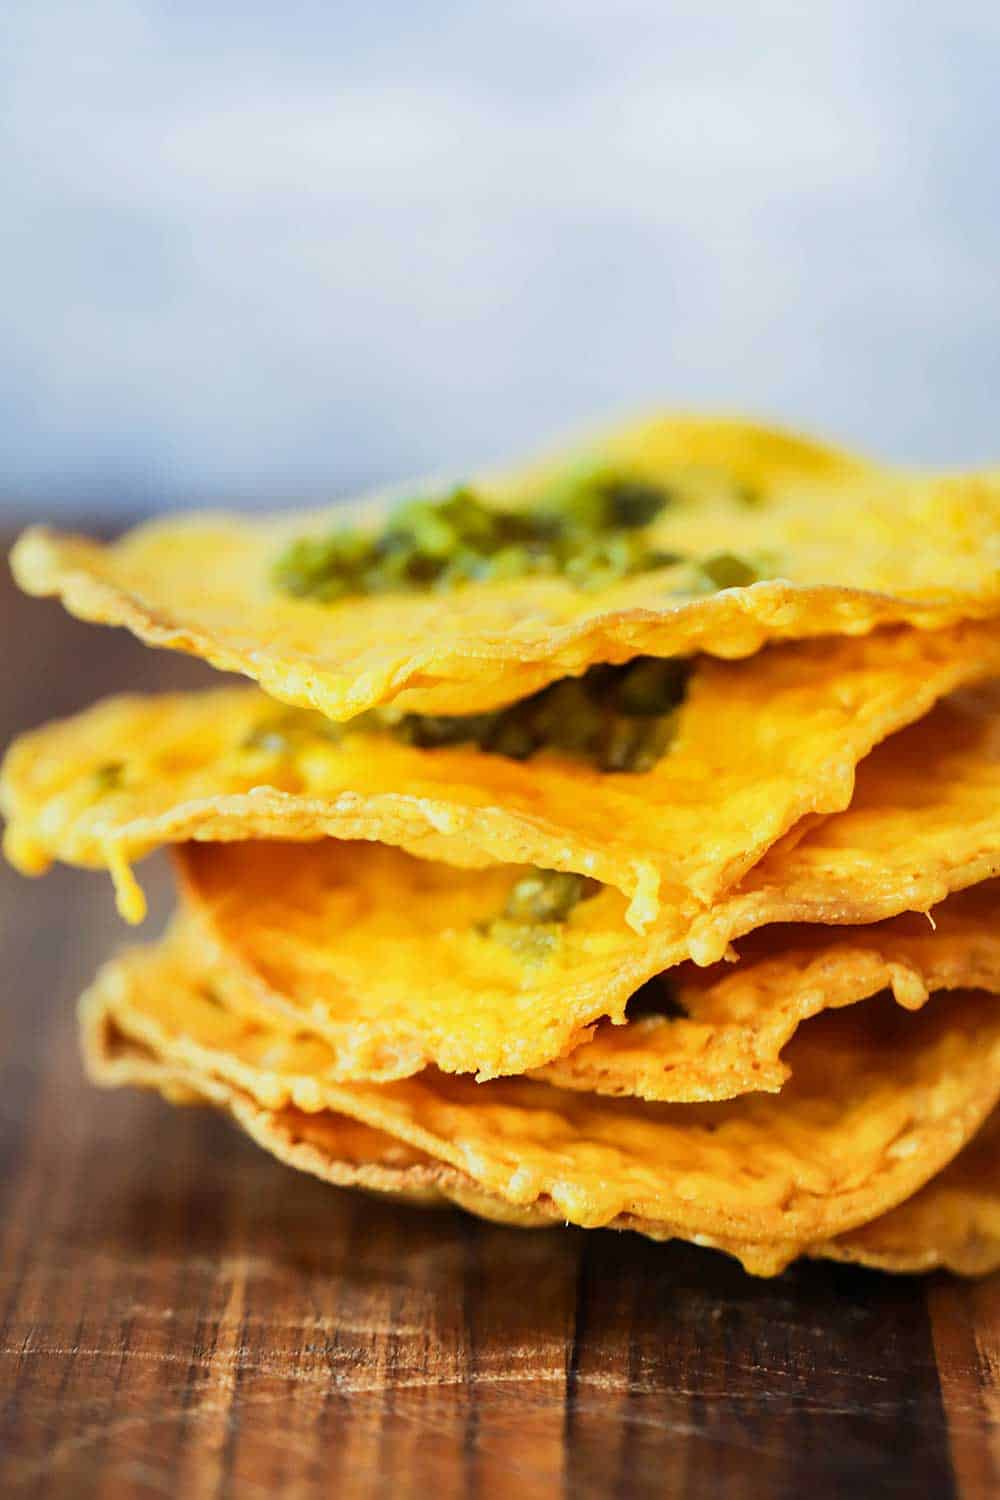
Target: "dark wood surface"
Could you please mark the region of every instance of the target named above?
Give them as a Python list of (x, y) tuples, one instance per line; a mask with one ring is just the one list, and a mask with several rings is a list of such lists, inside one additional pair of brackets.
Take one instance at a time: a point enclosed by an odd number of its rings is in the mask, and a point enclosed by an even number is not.
[[(823, 1500), (826, 1496), (991, 1497), (1000, 1487), (1000, 1281), (902, 1280), (827, 1266), (798, 1267), (774, 1282), (754, 1281), (716, 1254), (606, 1233), (519, 1232), (339, 1193), (276, 1164), (207, 1112), (173, 1110), (152, 1096), (92, 1091), (80, 1076), (73, 1001), (103, 956), (124, 939), (104, 877), (62, 870), (28, 883), (5, 868), (0, 876), (0, 948), (4, 991), (0, 1019), (0, 1293), (2, 1414), (0, 1494), (49, 1497), (492, 1496), (709, 1496)], [(66, 619), (54, 604), (19, 599), (5, 578), (0, 586), (3, 737), (110, 690), (207, 681), (202, 668)], [(171, 899), (164, 869), (149, 869), (160, 918)]]

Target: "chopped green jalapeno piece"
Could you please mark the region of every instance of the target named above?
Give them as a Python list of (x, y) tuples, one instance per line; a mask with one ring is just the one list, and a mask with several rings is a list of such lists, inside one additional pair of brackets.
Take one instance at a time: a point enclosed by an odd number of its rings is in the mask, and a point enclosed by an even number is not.
[(757, 568), (750, 562), (731, 553), (722, 552), (702, 560), (699, 565), (700, 569), (714, 589), (722, 589), (747, 586), (759, 580), (760, 576)]
[(502, 943), (527, 962), (541, 962), (550, 956), (561, 940), (561, 927), (579, 903), (594, 896), (601, 888), (598, 882), (578, 873), (536, 869), (522, 877), (512, 886), (502, 913), (492, 921), (482, 924), (479, 929), (485, 936)]
[(607, 771), (632, 772), (650, 770), (668, 749), (677, 727), (676, 709), (683, 700), (691, 664), (684, 660), (640, 657), (622, 666), (596, 665), (578, 678), (563, 678), (525, 699), (493, 712), (462, 716), (407, 715), (386, 727), (404, 742), (431, 749), (473, 742), (485, 750), (514, 759), (525, 759), (542, 750), (561, 751), (587, 760)]
[(582, 900), (595, 894), (599, 887), (598, 883), (579, 873), (537, 869), (517, 881), (511, 889), (503, 913), (503, 918), (512, 922), (531, 923), (564, 922), (577, 904)]
[[(381, 533), (372, 534), (344, 529), (292, 541), (272, 564), (271, 581), (278, 590), (294, 597), (330, 604), (353, 596), (405, 592), (443, 591), (474, 581), (509, 581), (533, 576), (562, 578), (580, 590), (603, 589), (629, 577), (686, 563), (694, 581), (680, 592), (704, 592), (748, 585), (759, 580), (770, 565), (721, 551), (699, 560), (652, 543), (647, 530), (671, 504), (686, 494), (683, 478), (676, 489), (631, 475), (595, 468), (572, 471), (549, 483), (528, 507), (512, 508), (486, 503), (475, 490), (462, 485), (442, 497), (416, 498), (402, 503), (390, 514)], [(721, 471), (717, 478), (735, 506), (755, 509), (764, 503), (764, 494)]]
[(407, 714), (397, 718), (383, 710), (372, 710), (345, 725), (335, 724), (312, 710), (295, 709), (269, 714), (243, 738), (241, 749), (289, 756), (317, 737), (335, 743), (353, 732), (388, 732), (403, 743), (431, 750), (473, 743), (488, 752), (521, 761), (548, 749), (578, 757), (608, 772), (642, 772), (650, 770), (668, 750), (676, 731), (679, 705), (683, 702), (691, 663), (685, 660), (639, 657), (621, 666), (596, 665), (579, 677), (561, 679), (534, 694), (498, 710), (462, 716)]
[(125, 768), (124, 762), (117, 761), (103, 763), (93, 770), (93, 779), (97, 790), (102, 793), (120, 789), (123, 783)]
[(673, 554), (646, 546), (640, 533), (671, 503), (668, 491), (647, 482), (606, 472), (581, 474), (539, 499), (531, 509), (509, 509), (484, 503), (473, 490), (462, 486), (441, 499), (418, 499), (403, 503), (390, 516), (381, 535), (342, 530), (317, 538), (301, 538), (290, 543), (272, 566), (272, 583), (290, 596), (328, 603), (353, 595), (449, 588), (459, 583), (551, 574), (563, 576), (579, 587), (596, 587), (679, 560)]

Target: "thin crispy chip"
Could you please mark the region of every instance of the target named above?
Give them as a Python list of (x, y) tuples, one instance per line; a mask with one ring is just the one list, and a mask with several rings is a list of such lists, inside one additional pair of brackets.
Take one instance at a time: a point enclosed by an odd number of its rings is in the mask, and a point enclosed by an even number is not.
[(776, 845), (733, 893), (697, 917), (662, 921), (643, 938), (623, 924), (624, 898), (612, 889), (580, 902), (563, 925), (543, 931), (552, 950), (524, 953), (487, 930), (520, 872), (504, 866), (469, 872), (410, 857), (392, 848), (327, 840), (307, 845), (249, 843), (182, 845), (177, 858), (204, 963), (218, 969), (228, 1004), (290, 1028), (308, 1026), (332, 1046), (340, 1079), (402, 1077), (432, 1062), (449, 1072), (476, 1072), (481, 1078), (525, 1072), (564, 1056), (603, 1015), (621, 1022), (628, 998), (649, 978), (690, 958), (707, 965), (720, 961), (733, 939), (775, 922), (864, 923), (931, 908), (948, 894), (1000, 874), (1000, 688), (941, 705), (927, 719), (887, 741), (861, 764), (852, 808)]
[(330, 1083), (318, 1039), (287, 1035), (226, 1011), (175, 939), (166, 949), (134, 949), (104, 969), (84, 1004), (88, 1027), (105, 1017), (121, 1033), (162, 1060), (239, 1089), (271, 1112), (292, 1106), (306, 1112), (343, 1114), (395, 1137), (472, 1178), (478, 1186), (522, 1209), (547, 1201), (570, 1222), (597, 1228), (628, 1214), (665, 1233), (763, 1246), (767, 1257), (791, 1258), (798, 1246), (832, 1239), (903, 1202), (945, 1166), (974, 1134), (1000, 1099), (1000, 997), (961, 991), (938, 997), (915, 1017), (886, 1002), (853, 1007), (810, 1020), (794, 1038), (793, 1077), (778, 1098), (757, 1094), (724, 1104), (678, 1106), (601, 1098), (518, 1078), (483, 1084), (433, 1071), (387, 1086)]
[(627, 895), (629, 923), (641, 931), (665, 904), (680, 910), (715, 900), (805, 814), (838, 812), (850, 801), (856, 764), (878, 740), (924, 714), (938, 698), (961, 685), (1000, 672), (1000, 632), (990, 623), (966, 624), (932, 633), (895, 628), (859, 640), (836, 639), (774, 647), (738, 665), (702, 658), (692, 677), (670, 752), (648, 773), (609, 774), (552, 751), (522, 763), (469, 746), (429, 750), (399, 743), (389, 733), (366, 729), (330, 741), (307, 713), (275, 728), (276, 705), (254, 689), (228, 688), (198, 694), (112, 698), (75, 717), (23, 736), (9, 750), (0, 777), (0, 805), (8, 821), (4, 848), (21, 870), (39, 874), (53, 857), (88, 866), (109, 866), (118, 876), (121, 904), (132, 919), (143, 915), (127, 867), (160, 843), (195, 840), (371, 838), (459, 866), (506, 862), (583, 872)]
[(887, 1214), (834, 1241), (810, 1250), (815, 1256), (855, 1262), (891, 1272), (924, 1272), (941, 1267), (968, 1276), (982, 1276), (1000, 1268), (1000, 1112), (996, 1111), (951, 1164), (914, 1196)]
[(520, 1073), (548, 1061), (582, 1040), (595, 1017), (608, 1013), (621, 1019), (630, 993), (629, 965), (641, 975), (647, 945), (623, 924), (623, 899), (614, 892), (580, 903), (553, 941), (557, 946), (541, 961), (532, 960), (484, 929), (503, 906), (513, 877), (509, 866), (471, 872), (413, 858), (383, 845), (347, 845), (330, 840), (310, 845), (186, 845), (179, 854), (189, 920), (184, 931), (228, 1006), (291, 1032), (308, 1028), (332, 1048), (332, 1066), (339, 1078), (389, 1080), (417, 1072), (431, 1060), (450, 1072), (477, 1072), (480, 1077)]
[(602, 1023), (589, 1041), (541, 1070), (537, 1075), (563, 1088), (674, 1101), (703, 1101), (731, 1098), (749, 1091), (779, 1091), (790, 1073), (780, 1054), (800, 1023), (824, 1010), (855, 1003), (888, 988), (905, 1009), (919, 1009), (935, 990), (965, 988), (1000, 992), (1000, 882), (994, 881), (954, 894), (935, 909), (933, 928), (925, 916), (909, 913), (867, 927), (768, 927), (740, 944), (740, 963), (704, 970), (688, 967), (673, 972), (668, 995), (682, 1015), (648, 1014), (618, 1026)]
[[(155, 1088), (174, 1103), (207, 1103), (224, 1110), (260, 1145), (284, 1163), (341, 1187), (356, 1187), (391, 1198), (431, 1206), (449, 1202), (490, 1221), (522, 1227), (552, 1227), (564, 1220), (549, 1198), (526, 1207), (517, 1207), (478, 1186), (469, 1176), (378, 1130), (330, 1111), (310, 1114), (291, 1108), (267, 1110), (248, 1095), (213, 1076), (160, 1058), (118, 1032), (106, 1007), (95, 997), (83, 1008), (83, 1043), (90, 1076), (105, 1087), (132, 1085)], [(708, 1237), (713, 1246), (741, 1259), (748, 1270), (760, 1275), (774, 1275), (797, 1253), (852, 1262), (898, 1272), (919, 1272), (941, 1267), (966, 1275), (984, 1275), (1000, 1266), (1000, 1111), (995, 1111), (980, 1131), (938, 1175), (897, 1208), (821, 1246), (766, 1246)], [(668, 1227), (622, 1214), (606, 1228), (631, 1229), (657, 1239), (669, 1238)]]
[[(106, 969), (80, 1003), (81, 1040), (88, 1076), (101, 1087), (132, 1086), (153, 1089), (175, 1105), (209, 1105), (226, 1112), (262, 1147), (284, 1163), (339, 1187), (349, 1187), (431, 1207), (451, 1203), (490, 1221), (522, 1227), (553, 1227), (566, 1222), (548, 1199), (520, 1208), (478, 1186), (471, 1177), (380, 1130), (331, 1111), (309, 1113), (290, 1107), (270, 1109), (217, 1076), (176, 1061), (168, 1061), (121, 1032), (115, 1022), (105, 982), (111, 979)], [(607, 1227), (648, 1232), (653, 1238), (666, 1238), (661, 1225), (653, 1229), (626, 1215)], [(747, 1256), (764, 1267), (760, 1275), (782, 1268), (764, 1248), (746, 1247)]]
[[(696, 559), (726, 553), (760, 560), (772, 579), (711, 594), (694, 593), (688, 564), (666, 566), (605, 588), (581, 589), (560, 578), (544, 577), (467, 584), (448, 593), (379, 595), (326, 604), (279, 595), (270, 582), (270, 567), (289, 540), (343, 523), (349, 512), (287, 516), (252, 522), (225, 515), (194, 516), (146, 525), (110, 547), (36, 527), (23, 536), (11, 555), (15, 576), (28, 593), (57, 596), (80, 618), (125, 626), (151, 645), (178, 649), (254, 678), (272, 696), (344, 719), (381, 702), (434, 713), (464, 713), (516, 700), (562, 676), (578, 674), (594, 662), (620, 662), (638, 654), (746, 656), (769, 640), (866, 632), (879, 625), (904, 622), (935, 627), (995, 613), (1000, 605), (1000, 487), (991, 476), (923, 477), (874, 469), (831, 450), (748, 424), (664, 418), (609, 434), (588, 456), (689, 491), (649, 528), (650, 545)], [(517, 478), (492, 488), (500, 497), (517, 488)]]
[[(83, 999), (80, 1010), (81, 1044), (89, 1077), (103, 1087), (137, 1086), (154, 1089), (176, 1106), (207, 1104), (224, 1109), (280, 1159), (308, 1171), (309, 1162), (293, 1149), (305, 1137), (300, 1129), (317, 1118), (295, 1110), (267, 1111), (247, 1094), (206, 1073), (178, 1063), (167, 1063), (146, 1047), (126, 1037), (114, 1024), (112, 1009), (99, 983)], [(441, 1164), (409, 1145), (345, 1115), (329, 1115), (318, 1122), (320, 1130), (327, 1125), (324, 1171), (316, 1173), (337, 1186), (354, 1187), (428, 1203), (440, 1201)]]
[(691, 957), (702, 964), (719, 960), (733, 937), (777, 920), (843, 925), (874, 922), (904, 911), (928, 911), (951, 892), (986, 880), (1000, 872), (1000, 682), (949, 698), (922, 721), (882, 744), (861, 766), (850, 808), (799, 839), (791, 849), (781, 842), (751, 871), (730, 899), (695, 919), (690, 936)]

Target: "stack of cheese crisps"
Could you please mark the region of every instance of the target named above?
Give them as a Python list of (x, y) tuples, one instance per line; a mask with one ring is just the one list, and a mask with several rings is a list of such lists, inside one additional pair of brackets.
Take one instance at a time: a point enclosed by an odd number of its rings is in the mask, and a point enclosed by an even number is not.
[(723, 1249), (762, 1275), (809, 1254), (898, 1269), (982, 1272), (1000, 1261), (1000, 474), (930, 476), (886, 469), (788, 434), (736, 422), (661, 418), (614, 432), (568, 455), (459, 488), (429, 487), (395, 501), (252, 522), (219, 513), (159, 521), (108, 545), (33, 529), (15, 547), (13, 569), (25, 590), (256, 680), (192, 694), (117, 697), (23, 736), (8, 752), (1, 781), (7, 855), (23, 872), (40, 874), (54, 859), (110, 870), (127, 920), (145, 911), (132, 864), (157, 846), (173, 846), (180, 908), (165, 937), (110, 960), (81, 1002), (84, 1051), (93, 1078), (216, 1106), (283, 1161), (331, 1181), (424, 1202), (450, 1201), (500, 1222), (622, 1227)]

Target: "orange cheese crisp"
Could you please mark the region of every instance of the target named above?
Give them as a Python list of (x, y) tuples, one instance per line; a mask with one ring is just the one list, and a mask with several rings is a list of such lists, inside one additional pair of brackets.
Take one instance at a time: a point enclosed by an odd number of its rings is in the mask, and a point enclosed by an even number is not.
[(781, 1052), (799, 1024), (815, 1014), (863, 1000), (886, 988), (907, 1009), (919, 1009), (937, 989), (969, 988), (1000, 992), (1000, 882), (991, 881), (951, 896), (933, 910), (933, 927), (924, 915), (910, 913), (865, 927), (768, 927), (740, 943), (740, 963), (701, 971), (691, 966), (672, 972), (664, 994), (681, 1015), (647, 1014), (618, 1027), (602, 1022), (590, 1041), (540, 1070), (539, 1076), (562, 1087), (672, 1101), (725, 1099), (750, 1091), (779, 1091), (790, 1074)]
[(777, 1268), (805, 1245), (835, 1237), (888, 1211), (917, 1191), (970, 1140), (1000, 1099), (1000, 998), (967, 991), (939, 997), (914, 1016), (885, 1001), (829, 1013), (804, 1025), (792, 1043), (792, 1077), (780, 1096), (754, 1095), (723, 1104), (674, 1106), (601, 1098), (520, 1079), (480, 1084), (431, 1070), (417, 1077), (382, 1086), (329, 1084), (318, 1066), (315, 1039), (288, 1036), (226, 1011), (173, 944), (164, 970), (157, 948), (137, 949), (106, 966), (83, 1005), (88, 1028), (107, 1024), (155, 1057), (242, 1091), (266, 1109), (342, 1114), (388, 1134), (457, 1170), (518, 1210), (545, 1200), (571, 1222), (595, 1228), (629, 1214), (667, 1235), (740, 1244), (749, 1269)]
[(840, 1238), (810, 1250), (810, 1254), (898, 1272), (927, 1272), (940, 1267), (967, 1276), (982, 1276), (1000, 1268), (1000, 1112), (996, 1111), (973, 1139), (941, 1174), (931, 1180), (921, 1191), (890, 1212)]
[[(621, 662), (639, 654), (748, 656), (770, 640), (865, 632), (891, 622), (936, 628), (1000, 609), (1000, 486), (991, 475), (927, 477), (881, 469), (794, 436), (744, 423), (663, 417), (608, 434), (581, 451), (485, 485), (486, 500), (526, 502), (548, 483), (586, 463), (612, 466), (634, 482), (663, 485), (673, 500), (644, 531), (650, 554), (682, 558), (602, 586), (582, 587), (563, 576), (500, 577), (440, 591), (350, 596), (329, 604), (276, 591), (273, 570), (293, 540), (318, 537), (360, 515), (376, 523), (383, 513), (378, 503), (251, 522), (231, 515), (198, 515), (151, 523), (109, 546), (36, 527), (23, 536), (11, 556), (17, 580), (29, 593), (58, 596), (80, 618), (128, 627), (148, 644), (190, 652), (220, 668), (252, 676), (272, 696), (343, 720), (380, 703), (428, 713), (467, 713), (514, 701), (596, 662)], [(699, 571), (701, 561), (722, 555), (740, 565)], [(709, 574), (737, 583), (705, 592)]]
[[(161, 1058), (118, 1031), (107, 1007), (92, 998), (82, 1012), (82, 1038), (88, 1069), (94, 1081), (109, 1088), (129, 1085), (156, 1089), (175, 1104), (209, 1104), (223, 1110), (260, 1145), (284, 1163), (341, 1187), (353, 1187), (426, 1206), (452, 1203), (490, 1221), (522, 1227), (552, 1227), (563, 1220), (548, 1199), (520, 1208), (478, 1186), (468, 1175), (381, 1131), (330, 1111), (310, 1114), (291, 1108), (272, 1110), (216, 1077)], [(891, 1211), (825, 1243), (797, 1248), (812, 1257), (851, 1261), (889, 1271), (924, 1272), (940, 1267), (967, 1275), (984, 1275), (1000, 1267), (1000, 1112), (996, 1109), (972, 1141), (915, 1195)], [(790, 1248), (784, 1244), (769, 1255), (764, 1247), (716, 1237), (714, 1246), (738, 1257), (758, 1275), (775, 1274), (786, 1261)], [(668, 1237), (663, 1228), (629, 1215), (621, 1215), (607, 1227), (629, 1229), (660, 1239)]]
[(426, 749), (398, 742), (387, 729), (367, 727), (330, 738), (321, 719), (279, 708), (254, 689), (110, 699), (70, 719), (24, 735), (8, 751), (0, 778), (0, 806), (6, 818), (5, 850), (20, 870), (38, 874), (54, 858), (113, 870), (126, 916), (137, 918), (144, 910), (129, 871), (132, 862), (160, 844), (188, 840), (370, 838), (461, 867), (506, 862), (581, 872), (624, 892), (629, 923), (641, 932), (663, 912), (668, 916), (714, 902), (804, 815), (841, 811), (851, 799), (856, 764), (881, 739), (925, 713), (945, 693), (1000, 671), (1000, 633), (990, 624), (966, 624), (933, 632), (892, 629), (860, 639), (829, 639), (771, 648), (738, 665), (702, 657), (690, 680), (670, 749), (649, 772), (614, 774), (550, 750), (520, 762), (470, 746)]
[(941, 704), (926, 720), (884, 742), (860, 765), (852, 807), (778, 843), (730, 894), (710, 909), (660, 923), (643, 937), (628, 930), (621, 893), (606, 889), (576, 905), (565, 920), (542, 931), (550, 947), (522, 952), (493, 926), (521, 872), (504, 866), (469, 872), (413, 858), (388, 847), (326, 840), (311, 844), (189, 844), (178, 851), (182, 883), (203, 963), (218, 971), (229, 1005), (289, 1028), (307, 1026), (331, 1045), (335, 1077), (399, 1078), (428, 1064), (485, 1078), (539, 1068), (577, 1046), (597, 1020), (623, 1021), (628, 998), (649, 978), (691, 958), (707, 966), (723, 959), (731, 942), (760, 927), (784, 921), (850, 925), (932, 908), (948, 894), (1000, 874), (1000, 695), (990, 688), (973, 695)]

